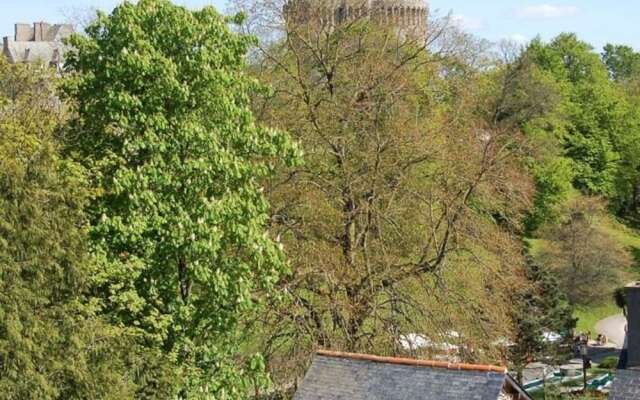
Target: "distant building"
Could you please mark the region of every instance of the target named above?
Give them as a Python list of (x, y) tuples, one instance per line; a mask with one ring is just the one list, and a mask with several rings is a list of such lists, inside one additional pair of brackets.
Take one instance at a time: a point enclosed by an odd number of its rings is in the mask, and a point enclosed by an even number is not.
[(401, 358), (381, 357), (366, 355), (320, 351), (316, 356), (299, 389), (294, 396), (294, 400), (413, 400), (417, 399), (446, 400), (480, 399), (485, 400), (531, 400), (530, 396), (515, 381), (507, 372), (506, 368), (486, 365), (456, 364), (452, 363)]
[(640, 281), (629, 285), (625, 288), (626, 292), (627, 320), (628, 318), (627, 331), (627, 335), (624, 348), (621, 355), (619, 364), (609, 397), (610, 400), (636, 400), (640, 399)]
[(426, 0), (288, 0), (285, 4), (285, 15), (288, 20), (300, 24), (304, 24), (312, 22), (332, 27), (358, 19), (364, 18), (394, 26), (402, 33), (420, 37), (426, 35), (429, 8)]
[(56, 24), (52, 25), (44, 22), (37, 22), (32, 25), (19, 23), (15, 25), (15, 32), (14, 37), (4, 37), (3, 44), (3, 54), (9, 62), (13, 64), (24, 63), (41, 63), (52, 66), (60, 70), (64, 64), (64, 55), (66, 48), (62, 41), (75, 31), (71, 24)]

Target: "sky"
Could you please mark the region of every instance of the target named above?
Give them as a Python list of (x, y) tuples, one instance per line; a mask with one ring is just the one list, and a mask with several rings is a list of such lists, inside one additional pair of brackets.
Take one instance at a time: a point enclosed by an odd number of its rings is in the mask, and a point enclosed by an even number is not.
[(581, 39), (592, 44), (599, 51), (606, 43), (625, 44), (640, 50), (640, 25), (638, 21), (640, 14), (640, 0), (567, 0), (563, 1), (507, 0), (431, 0), (431, 9), (442, 15), (451, 12), (454, 19), (468, 31), (478, 36), (494, 41), (498, 41), (505, 38), (521, 42), (525, 42), (539, 35), (547, 41), (562, 32), (576, 32)]
[[(606, 43), (628, 44), (640, 51), (640, 0), (567, 0), (563, 1), (509, 0), (430, 0), (431, 11), (441, 16), (451, 13), (455, 22), (474, 35), (494, 41), (509, 39), (524, 43), (538, 35), (547, 40), (562, 32), (575, 32), (582, 39), (590, 43), (599, 51)], [(2, 12), (0, 14), (0, 36), (12, 35), (14, 22), (32, 22), (36, 21), (65, 22), (82, 12), (93, 7), (110, 11), (120, 0), (0, 0)], [(194, 7), (212, 4), (222, 10), (226, 7), (226, 0), (174, 0), (179, 4)]]

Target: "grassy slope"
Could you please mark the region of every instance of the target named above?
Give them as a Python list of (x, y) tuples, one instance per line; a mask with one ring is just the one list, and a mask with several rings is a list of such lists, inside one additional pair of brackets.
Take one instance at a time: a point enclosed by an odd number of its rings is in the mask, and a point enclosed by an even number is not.
[[(610, 221), (601, 226), (601, 229), (607, 233), (619, 243), (630, 251), (635, 260), (634, 266), (629, 270), (625, 271), (623, 278), (626, 282), (640, 279), (640, 234), (617, 222)], [(578, 331), (588, 331), (595, 332), (595, 324), (600, 320), (610, 316), (620, 314), (621, 310), (611, 301), (610, 303), (576, 310), (576, 317), (579, 318), (577, 327)]]
[(617, 222), (612, 222), (601, 227), (602, 229), (614, 238), (621, 244), (629, 250), (635, 261), (634, 265), (629, 275), (629, 280), (636, 280), (640, 279), (640, 232), (632, 230), (625, 226)]
[[(624, 281), (640, 280), (640, 232), (635, 231), (618, 222), (612, 221), (607, 221), (600, 226), (601, 229), (630, 251), (635, 260), (634, 267), (630, 270), (626, 271), (623, 277)], [(600, 320), (610, 316), (620, 314), (621, 311), (612, 301), (609, 303), (576, 309), (575, 317), (578, 318), (577, 331), (584, 332), (588, 331), (595, 332), (595, 324)], [(529, 239), (530, 251), (534, 257), (540, 254), (544, 249), (547, 241), (539, 239)]]
[(578, 319), (576, 328), (578, 332), (591, 332), (593, 337), (595, 334), (595, 326), (598, 321), (613, 315), (621, 314), (621, 309), (616, 306), (613, 302), (605, 304), (587, 307), (581, 307), (575, 310), (574, 316)]

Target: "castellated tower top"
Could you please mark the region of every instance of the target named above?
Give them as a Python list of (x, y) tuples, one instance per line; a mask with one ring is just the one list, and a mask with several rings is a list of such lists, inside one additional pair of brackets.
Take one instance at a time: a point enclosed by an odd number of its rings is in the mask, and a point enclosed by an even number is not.
[(288, 20), (298, 23), (306, 23), (317, 21), (333, 26), (361, 18), (369, 18), (384, 23), (395, 26), (403, 32), (413, 32), (419, 35), (425, 35), (428, 13), (428, 5), (426, 0), (287, 0), (285, 7), (285, 14)]

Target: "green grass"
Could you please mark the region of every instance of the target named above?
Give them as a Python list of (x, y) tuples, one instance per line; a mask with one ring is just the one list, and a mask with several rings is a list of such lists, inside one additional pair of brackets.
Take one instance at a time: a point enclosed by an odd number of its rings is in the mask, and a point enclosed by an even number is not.
[[(599, 227), (615, 240), (630, 251), (635, 260), (632, 270), (625, 274), (623, 279), (630, 280), (640, 279), (640, 234), (618, 222), (610, 220), (602, 223)], [(623, 313), (613, 302), (613, 298), (611, 301), (601, 305), (582, 307), (576, 310), (574, 315), (578, 318), (577, 327), (577, 332), (582, 332), (591, 331), (595, 336), (595, 326), (597, 322), (605, 318)]]
[(602, 229), (612, 237), (629, 251), (634, 260), (634, 264), (627, 279), (636, 280), (640, 279), (640, 233), (637, 231), (629, 228), (618, 222), (612, 222), (607, 224), (603, 224)]
[(591, 331), (592, 336), (596, 336), (595, 325), (602, 319), (615, 315), (621, 314), (623, 312), (613, 303), (613, 299), (612, 302), (601, 305), (588, 306), (580, 307), (575, 310), (574, 315), (578, 319), (576, 328), (578, 332), (584, 332)]
[(629, 228), (618, 222), (611, 222), (606, 224), (600, 225), (602, 229), (609, 234), (617, 241), (624, 246), (628, 248), (633, 248), (640, 249), (640, 233), (630, 228)]

